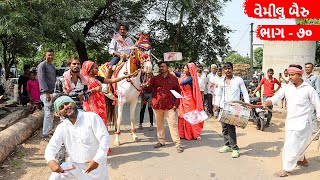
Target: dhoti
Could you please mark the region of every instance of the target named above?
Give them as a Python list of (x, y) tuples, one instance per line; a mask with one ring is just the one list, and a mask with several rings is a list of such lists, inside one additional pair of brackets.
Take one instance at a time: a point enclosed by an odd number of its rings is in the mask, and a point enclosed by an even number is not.
[(88, 174), (85, 173), (86, 169), (88, 168), (88, 164), (78, 163), (69, 162), (65, 162), (61, 164), (62, 169), (67, 169), (67, 168), (72, 166), (73, 164), (76, 168), (75, 169), (68, 171), (67, 171), (64, 173), (57, 173), (53, 172), (50, 177), (49, 180), (60, 180), (65, 179), (72, 180), (70, 179), (85, 180), (109, 180), (108, 175), (106, 163), (99, 164), (98, 168), (94, 170), (93, 170)]
[(300, 131), (288, 130), (287, 129), (285, 135), (286, 133), (285, 141), (283, 149), (283, 170), (290, 172), (297, 166), (297, 162), (303, 160), (304, 156), (304, 153), (303, 155), (305, 149), (308, 145), (312, 138), (312, 130), (310, 126), (311, 125), (307, 125), (306, 128)]

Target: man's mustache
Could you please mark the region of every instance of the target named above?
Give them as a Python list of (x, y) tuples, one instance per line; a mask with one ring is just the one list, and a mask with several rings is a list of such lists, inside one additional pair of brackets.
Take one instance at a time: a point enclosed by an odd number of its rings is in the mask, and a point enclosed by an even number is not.
[(75, 68), (71, 71), (74, 72), (80, 72), (80, 68)]

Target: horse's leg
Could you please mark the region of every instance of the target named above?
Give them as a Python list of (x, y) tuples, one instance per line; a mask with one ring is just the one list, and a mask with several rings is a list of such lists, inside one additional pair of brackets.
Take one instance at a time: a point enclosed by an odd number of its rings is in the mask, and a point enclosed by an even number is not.
[(122, 117), (123, 107), (125, 105), (119, 102), (118, 107), (117, 105), (118, 109), (118, 113), (116, 125), (116, 130), (114, 144), (116, 146), (120, 146), (120, 126)]
[(138, 137), (135, 132), (135, 111), (138, 99), (139, 98), (136, 98), (132, 100), (130, 104), (130, 114), (131, 128), (131, 132), (133, 137), (133, 141), (136, 142), (138, 141)]

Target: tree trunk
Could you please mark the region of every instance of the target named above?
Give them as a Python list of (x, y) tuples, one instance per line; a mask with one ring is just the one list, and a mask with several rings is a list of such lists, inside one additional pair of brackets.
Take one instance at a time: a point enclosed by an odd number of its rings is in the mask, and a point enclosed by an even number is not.
[(7, 44), (6, 39), (3, 39), (2, 37), (1, 43), (2, 41), (3, 49), (3, 62), (4, 62), (3, 66), (5, 70), (5, 76), (6, 80), (8, 79), (10, 71), (9, 66), (7, 55)]
[[(83, 62), (88, 60), (88, 55), (86, 46), (85, 42), (81, 41), (82, 40), (77, 39), (74, 43), (76, 47), (81, 63), (82, 64)], [(106, 7), (101, 7), (103, 8), (99, 8), (91, 18), (86, 24), (86, 25), (83, 30), (82, 35), (83, 33), (84, 38), (86, 38), (90, 30), (95, 24), (95, 22), (99, 17), (102, 12)]]
[(85, 43), (81, 41), (78, 39), (75, 43), (76, 48), (79, 56), (79, 58), (81, 62), (82, 65), (83, 62), (88, 60), (88, 56), (87, 49)]
[(181, 28), (183, 21), (184, 13), (184, 9), (185, 9), (183, 5), (180, 12), (179, 22), (177, 24), (176, 33), (174, 38), (173, 43), (171, 50), (173, 52), (177, 50), (178, 44), (178, 39), (180, 35)]
[(6, 129), (0, 132), (0, 163), (4, 163), (3, 162), (11, 153), (15, 148), (18, 145), (22, 143), (30, 137), (35, 131), (41, 127), (43, 121), (43, 117), (44, 117), (43, 111), (38, 111), (33, 114), (32, 114)]
[(21, 110), (15, 111), (1, 119), (0, 120), (0, 131), (1, 131), (9, 127), (13, 124), (20, 120), (21, 119), (27, 117), (29, 114), (29, 110), (25, 109)]

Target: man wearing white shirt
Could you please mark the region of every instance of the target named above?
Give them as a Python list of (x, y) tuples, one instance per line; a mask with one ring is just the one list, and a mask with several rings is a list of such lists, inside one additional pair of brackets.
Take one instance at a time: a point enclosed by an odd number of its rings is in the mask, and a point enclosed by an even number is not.
[(123, 22), (119, 22), (117, 25), (116, 29), (118, 32), (118, 34), (117, 34), (113, 37), (109, 46), (109, 54), (113, 56), (112, 60), (110, 61), (109, 66), (110, 66), (108, 74), (108, 78), (111, 78), (112, 73), (116, 64), (120, 61), (120, 59), (126, 60), (129, 56), (131, 51), (129, 47), (134, 45), (134, 44), (131, 38), (127, 36), (127, 31), (129, 30), (129, 26), (128, 24)]
[(0, 62), (0, 77), (5, 77), (5, 70)]
[[(316, 74), (313, 73), (313, 71), (314, 65), (311, 63), (306, 63), (305, 66), (305, 75), (303, 77), (304, 82), (308, 83), (311, 86), (315, 89), (319, 97), (320, 97), (320, 77)], [(312, 122), (312, 131), (314, 135), (319, 129), (318, 124), (318, 123), (316, 115), (316, 112), (313, 107), (311, 116)], [(317, 139), (319, 138), (318, 136)]]
[[(54, 108), (56, 113), (65, 118), (57, 127), (45, 150), (45, 158), (50, 168), (53, 172), (50, 177), (49, 180), (60, 179), (81, 179), (108, 180), (107, 163), (107, 153), (109, 146), (109, 135), (105, 126), (101, 118), (96, 114), (92, 112), (88, 112), (78, 111), (74, 101), (68, 96), (62, 96), (54, 101)], [(55, 158), (57, 153), (61, 147), (63, 143), (68, 153), (69, 161), (65, 162), (60, 165)]]
[[(233, 64), (229, 62), (226, 62), (223, 67), (226, 76), (223, 80), (219, 81), (218, 86), (216, 90), (215, 108), (217, 111), (217, 107), (223, 108), (225, 103), (227, 103), (234, 100), (240, 100), (240, 90), (243, 94), (243, 96), (246, 103), (249, 103), (249, 96), (243, 80), (241, 77), (234, 76), (233, 73)], [(224, 123), (220, 123), (222, 124), (222, 132), (224, 139), (224, 143), (225, 145), (221, 148), (219, 150), (220, 153), (225, 153), (231, 151), (232, 151), (232, 158), (238, 158), (239, 156), (239, 147), (237, 146), (236, 131), (235, 126), (233, 125), (228, 124)]]
[(205, 73), (203, 71), (203, 67), (200, 63), (197, 68), (198, 75), (198, 79), (200, 90), (202, 97), (203, 101), (204, 99), (204, 93), (206, 86), (207, 82), (207, 78)]
[(208, 75), (207, 77), (208, 81), (208, 88), (207, 99), (208, 107), (208, 111), (210, 115), (213, 115), (213, 105), (214, 101), (213, 100), (214, 96), (214, 92), (216, 85), (214, 79), (216, 75), (217, 67), (217, 65), (213, 64), (211, 66), (211, 71)]
[(309, 85), (302, 80), (303, 71), (301, 65), (290, 65), (288, 69), (290, 83), (284, 87), (277, 93), (272, 97), (267, 100), (263, 105), (268, 106), (276, 103), (285, 97), (287, 101), (287, 114), (285, 131), (285, 140), (283, 150), (283, 169), (274, 174), (279, 177), (284, 177), (289, 175), (291, 171), (293, 171), (296, 165), (308, 166), (308, 162), (304, 156), (304, 152), (306, 148), (312, 139), (311, 118), (311, 111), (314, 106), (318, 119), (320, 118), (320, 101), (317, 92)]
[[(214, 91), (212, 98), (212, 103), (213, 105), (214, 106), (215, 102), (216, 96), (216, 91), (215, 89), (217, 89), (219, 82), (224, 80), (225, 77), (223, 76), (222, 71), (222, 67), (218, 67), (220, 68), (217, 68), (217, 72), (215, 77), (212, 79), (214, 80), (212, 80), (215, 85), (214, 90), (213, 93)], [(218, 117), (218, 111), (216, 114), (216, 117)], [(213, 106), (213, 109), (214, 109), (214, 107)]]

